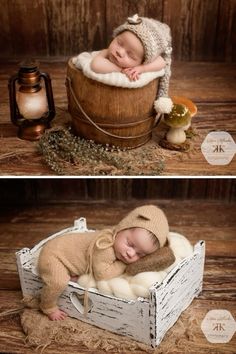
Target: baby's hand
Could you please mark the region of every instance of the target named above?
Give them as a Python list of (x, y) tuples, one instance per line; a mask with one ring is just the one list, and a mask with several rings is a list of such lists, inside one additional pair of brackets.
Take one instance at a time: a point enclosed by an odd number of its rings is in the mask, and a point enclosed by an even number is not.
[(139, 79), (139, 75), (143, 72), (143, 66), (141, 65), (137, 66), (128, 68), (122, 69), (122, 73), (123, 73), (128, 77), (130, 81), (135, 81)]

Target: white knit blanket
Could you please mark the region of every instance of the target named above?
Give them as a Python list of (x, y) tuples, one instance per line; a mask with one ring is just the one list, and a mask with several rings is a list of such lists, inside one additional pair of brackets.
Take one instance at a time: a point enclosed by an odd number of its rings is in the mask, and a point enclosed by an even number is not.
[(126, 88), (138, 88), (142, 87), (146, 85), (153, 80), (164, 75), (165, 71), (164, 69), (154, 72), (149, 72), (141, 74), (139, 80), (135, 81), (130, 81), (126, 75), (122, 73), (118, 72), (114, 72), (105, 74), (96, 73), (90, 69), (90, 64), (92, 60), (99, 52), (98, 50), (93, 52), (84, 52), (75, 57), (71, 58), (73, 63), (77, 68), (82, 70), (85, 76), (89, 78), (108, 85)]
[(95, 288), (101, 293), (118, 297), (123, 299), (134, 300), (139, 297), (148, 298), (149, 296), (149, 288), (155, 283), (161, 283), (168, 273), (183, 259), (187, 257), (192, 255), (193, 251), (193, 247), (190, 243), (187, 238), (180, 234), (174, 232), (170, 232), (168, 238), (170, 247), (174, 254), (176, 259), (174, 263), (170, 266), (162, 271), (154, 272), (145, 272), (139, 273), (134, 276), (130, 276), (124, 275), (108, 280), (96, 281), (91, 275), (85, 274), (79, 277), (78, 282), (79, 285), (85, 288)]

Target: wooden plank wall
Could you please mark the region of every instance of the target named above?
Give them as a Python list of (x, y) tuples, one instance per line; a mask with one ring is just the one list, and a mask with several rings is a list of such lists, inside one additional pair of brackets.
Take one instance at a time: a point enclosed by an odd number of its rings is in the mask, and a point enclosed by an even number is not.
[(94, 0), (0, 0), (0, 45), (1, 51), (0, 56), (6, 58), (18, 58), (27, 56), (42, 57), (60, 56), (67, 57), (84, 51), (100, 49), (107, 45), (111, 37), (113, 28), (120, 24), (129, 16), (135, 13), (140, 15), (154, 18), (165, 22), (171, 26), (173, 39), (173, 56), (175, 60), (194, 61), (223, 61), (230, 62), (235, 61), (236, 55), (235, 37), (236, 33), (236, 0), (230, 0)]
[(41, 179), (0, 179), (0, 206), (34, 205), (69, 202), (105, 200), (118, 201), (130, 201), (136, 199), (147, 199), (151, 200), (167, 199), (182, 200), (189, 199), (222, 200), (232, 202), (236, 200), (236, 179), (132, 179), (87, 179), (83, 178), (79, 179)]

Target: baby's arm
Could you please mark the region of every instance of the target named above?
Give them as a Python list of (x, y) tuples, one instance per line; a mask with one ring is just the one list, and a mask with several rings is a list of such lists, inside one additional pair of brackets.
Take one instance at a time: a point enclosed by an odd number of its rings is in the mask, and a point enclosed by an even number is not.
[(121, 275), (125, 272), (126, 267), (125, 263), (122, 262), (118, 260), (116, 260), (111, 264), (107, 264), (107, 262), (101, 262), (99, 266), (94, 269), (93, 268), (94, 278), (97, 280), (108, 280), (112, 278), (117, 277)]
[(107, 49), (103, 49), (99, 54), (95, 56), (91, 62), (90, 66), (91, 70), (92, 70), (97, 73), (103, 73), (120, 72), (121, 70), (122, 69), (110, 61), (107, 57), (108, 50)]
[(123, 69), (122, 72), (126, 74), (131, 81), (134, 81), (139, 79), (139, 75), (142, 73), (149, 72), (153, 72), (158, 71), (164, 68), (166, 64), (164, 59), (160, 56), (158, 56), (150, 63), (146, 64), (142, 64), (134, 67)]
[(95, 247), (93, 255), (93, 273), (95, 280), (106, 280), (119, 276), (124, 273), (126, 268), (126, 264), (120, 260), (116, 259), (114, 252), (113, 247), (102, 249)]
[(158, 56), (151, 62), (147, 64), (143, 64), (142, 67), (143, 67), (143, 71), (141, 72), (153, 72), (158, 71), (164, 68), (166, 64), (164, 59), (160, 56)]

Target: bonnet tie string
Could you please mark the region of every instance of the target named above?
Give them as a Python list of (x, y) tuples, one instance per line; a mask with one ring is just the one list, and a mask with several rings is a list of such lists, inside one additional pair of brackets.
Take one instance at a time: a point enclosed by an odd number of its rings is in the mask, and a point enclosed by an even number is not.
[[(91, 277), (92, 275), (93, 277), (93, 255), (95, 246), (99, 249), (105, 249), (110, 247), (113, 246), (113, 240), (109, 242), (108, 236), (113, 235), (113, 231), (110, 229), (106, 229), (99, 233), (98, 236), (91, 243), (89, 246), (87, 256), (87, 265), (85, 273), (88, 274), (89, 278), (88, 283), (89, 285)], [(86, 318), (87, 316), (89, 303), (88, 290), (88, 285), (87, 285), (85, 289), (84, 298), (84, 317)]]

